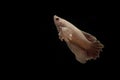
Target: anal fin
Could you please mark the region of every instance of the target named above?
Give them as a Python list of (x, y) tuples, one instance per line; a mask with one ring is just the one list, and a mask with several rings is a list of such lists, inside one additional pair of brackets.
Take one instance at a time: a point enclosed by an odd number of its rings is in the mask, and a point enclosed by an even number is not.
[(84, 62), (85, 64), (88, 59), (87, 54), (87, 52), (86, 51), (78, 46), (71, 42), (67, 43), (67, 44), (70, 49), (74, 54), (77, 61), (79, 61), (79, 62), (84, 64)]

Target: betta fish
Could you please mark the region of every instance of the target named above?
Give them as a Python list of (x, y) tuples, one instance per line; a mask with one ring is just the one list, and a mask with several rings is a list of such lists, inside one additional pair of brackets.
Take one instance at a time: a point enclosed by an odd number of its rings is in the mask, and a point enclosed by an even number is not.
[(71, 51), (73, 53), (74, 53), (76, 60), (79, 61), (79, 62), (84, 64), (85, 63), (89, 60), (93, 59), (96, 60), (99, 56), (99, 55), (102, 50), (102, 49), (104, 46), (96, 37), (90, 34), (79, 29), (74, 25), (68, 21), (55, 15), (54, 14), (53, 20), (54, 18), (54, 22), (58, 32), (59, 38), (62, 42), (64, 40)]

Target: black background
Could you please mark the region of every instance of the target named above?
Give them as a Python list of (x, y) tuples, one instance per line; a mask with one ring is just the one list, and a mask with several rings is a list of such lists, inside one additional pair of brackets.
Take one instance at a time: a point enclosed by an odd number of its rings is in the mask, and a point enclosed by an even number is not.
[[(84, 72), (84, 70), (91, 70), (89, 71), (103, 69), (109, 71), (109, 70), (113, 70), (114, 71), (112, 66), (117, 67), (118, 67), (119, 63), (119, 44), (118, 46), (119, 38), (119, 26), (118, 24), (119, 20), (117, 20), (119, 15), (117, 8), (119, 7), (115, 6), (104, 3), (102, 5), (99, 3), (95, 3), (89, 4), (91, 3), (85, 3), (83, 4), (79, 2), (80, 3), (73, 3), (63, 2), (55, 1), (57, 2), (53, 2), (49, 3), (49, 2), (44, 3), (38, 2), (40, 3), (26, 3), (10, 5), (9, 7), (6, 7), (5, 12), (3, 12), (5, 16), (5, 20), (9, 21), (7, 22), (9, 23), (3, 25), (9, 27), (5, 27), (5, 31), (10, 34), (3, 33), (7, 35), (5, 40), (6, 42), (5, 46), (9, 49), (4, 51), (6, 51), (5, 57), (8, 59), (7, 61), (10, 65), (15, 64), (13, 65), (29, 68), (33, 67), (34, 68), (42, 67), (43, 66), (47, 65), (47, 67), (54, 66), (54, 68), (61, 67), (59, 66), (65, 67), (65, 65), (69, 68), (73, 65), (77, 65), (77, 70), (80, 70)], [(92, 35), (96, 36), (99, 41), (100, 39), (101, 43), (103, 43), (105, 47), (101, 53), (99, 58), (96, 60), (91, 60), (84, 64), (79, 63), (75, 58), (74, 54), (70, 51), (65, 42), (61, 42), (58, 38), (58, 34), (55, 26), (53, 20), (53, 15), (57, 15), (69, 21), (82, 30), (92, 34)]]

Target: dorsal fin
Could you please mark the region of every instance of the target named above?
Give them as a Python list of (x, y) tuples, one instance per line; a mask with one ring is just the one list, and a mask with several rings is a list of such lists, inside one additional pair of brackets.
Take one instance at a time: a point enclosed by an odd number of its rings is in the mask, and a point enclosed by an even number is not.
[(97, 40), (96, 37), (95, 37), (92, 35), (86, 32), (82, 31), (84, 35), (89, 41), (94, 42)]

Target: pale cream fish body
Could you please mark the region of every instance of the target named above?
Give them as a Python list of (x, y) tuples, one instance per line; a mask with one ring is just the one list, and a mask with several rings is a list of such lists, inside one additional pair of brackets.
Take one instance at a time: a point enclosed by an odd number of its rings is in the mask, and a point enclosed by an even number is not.
[(82, 31), (66, 20), (59, 17), (55, 15), (54, 18), (54, 22), (56, 26), (59, 33), (58, 36), (59, 34), (59, 38), (62, 42), (64, 40), (67, 44), (71, 51), (74, 53), (77, 60), (82, 63), (86, 63), (86, 61), (91, 59), (95, 59), (100, 56), (99, 55), (99, 54), (103, 47), (103, 46), (95, 37), (90, 34), (83, 31)]

